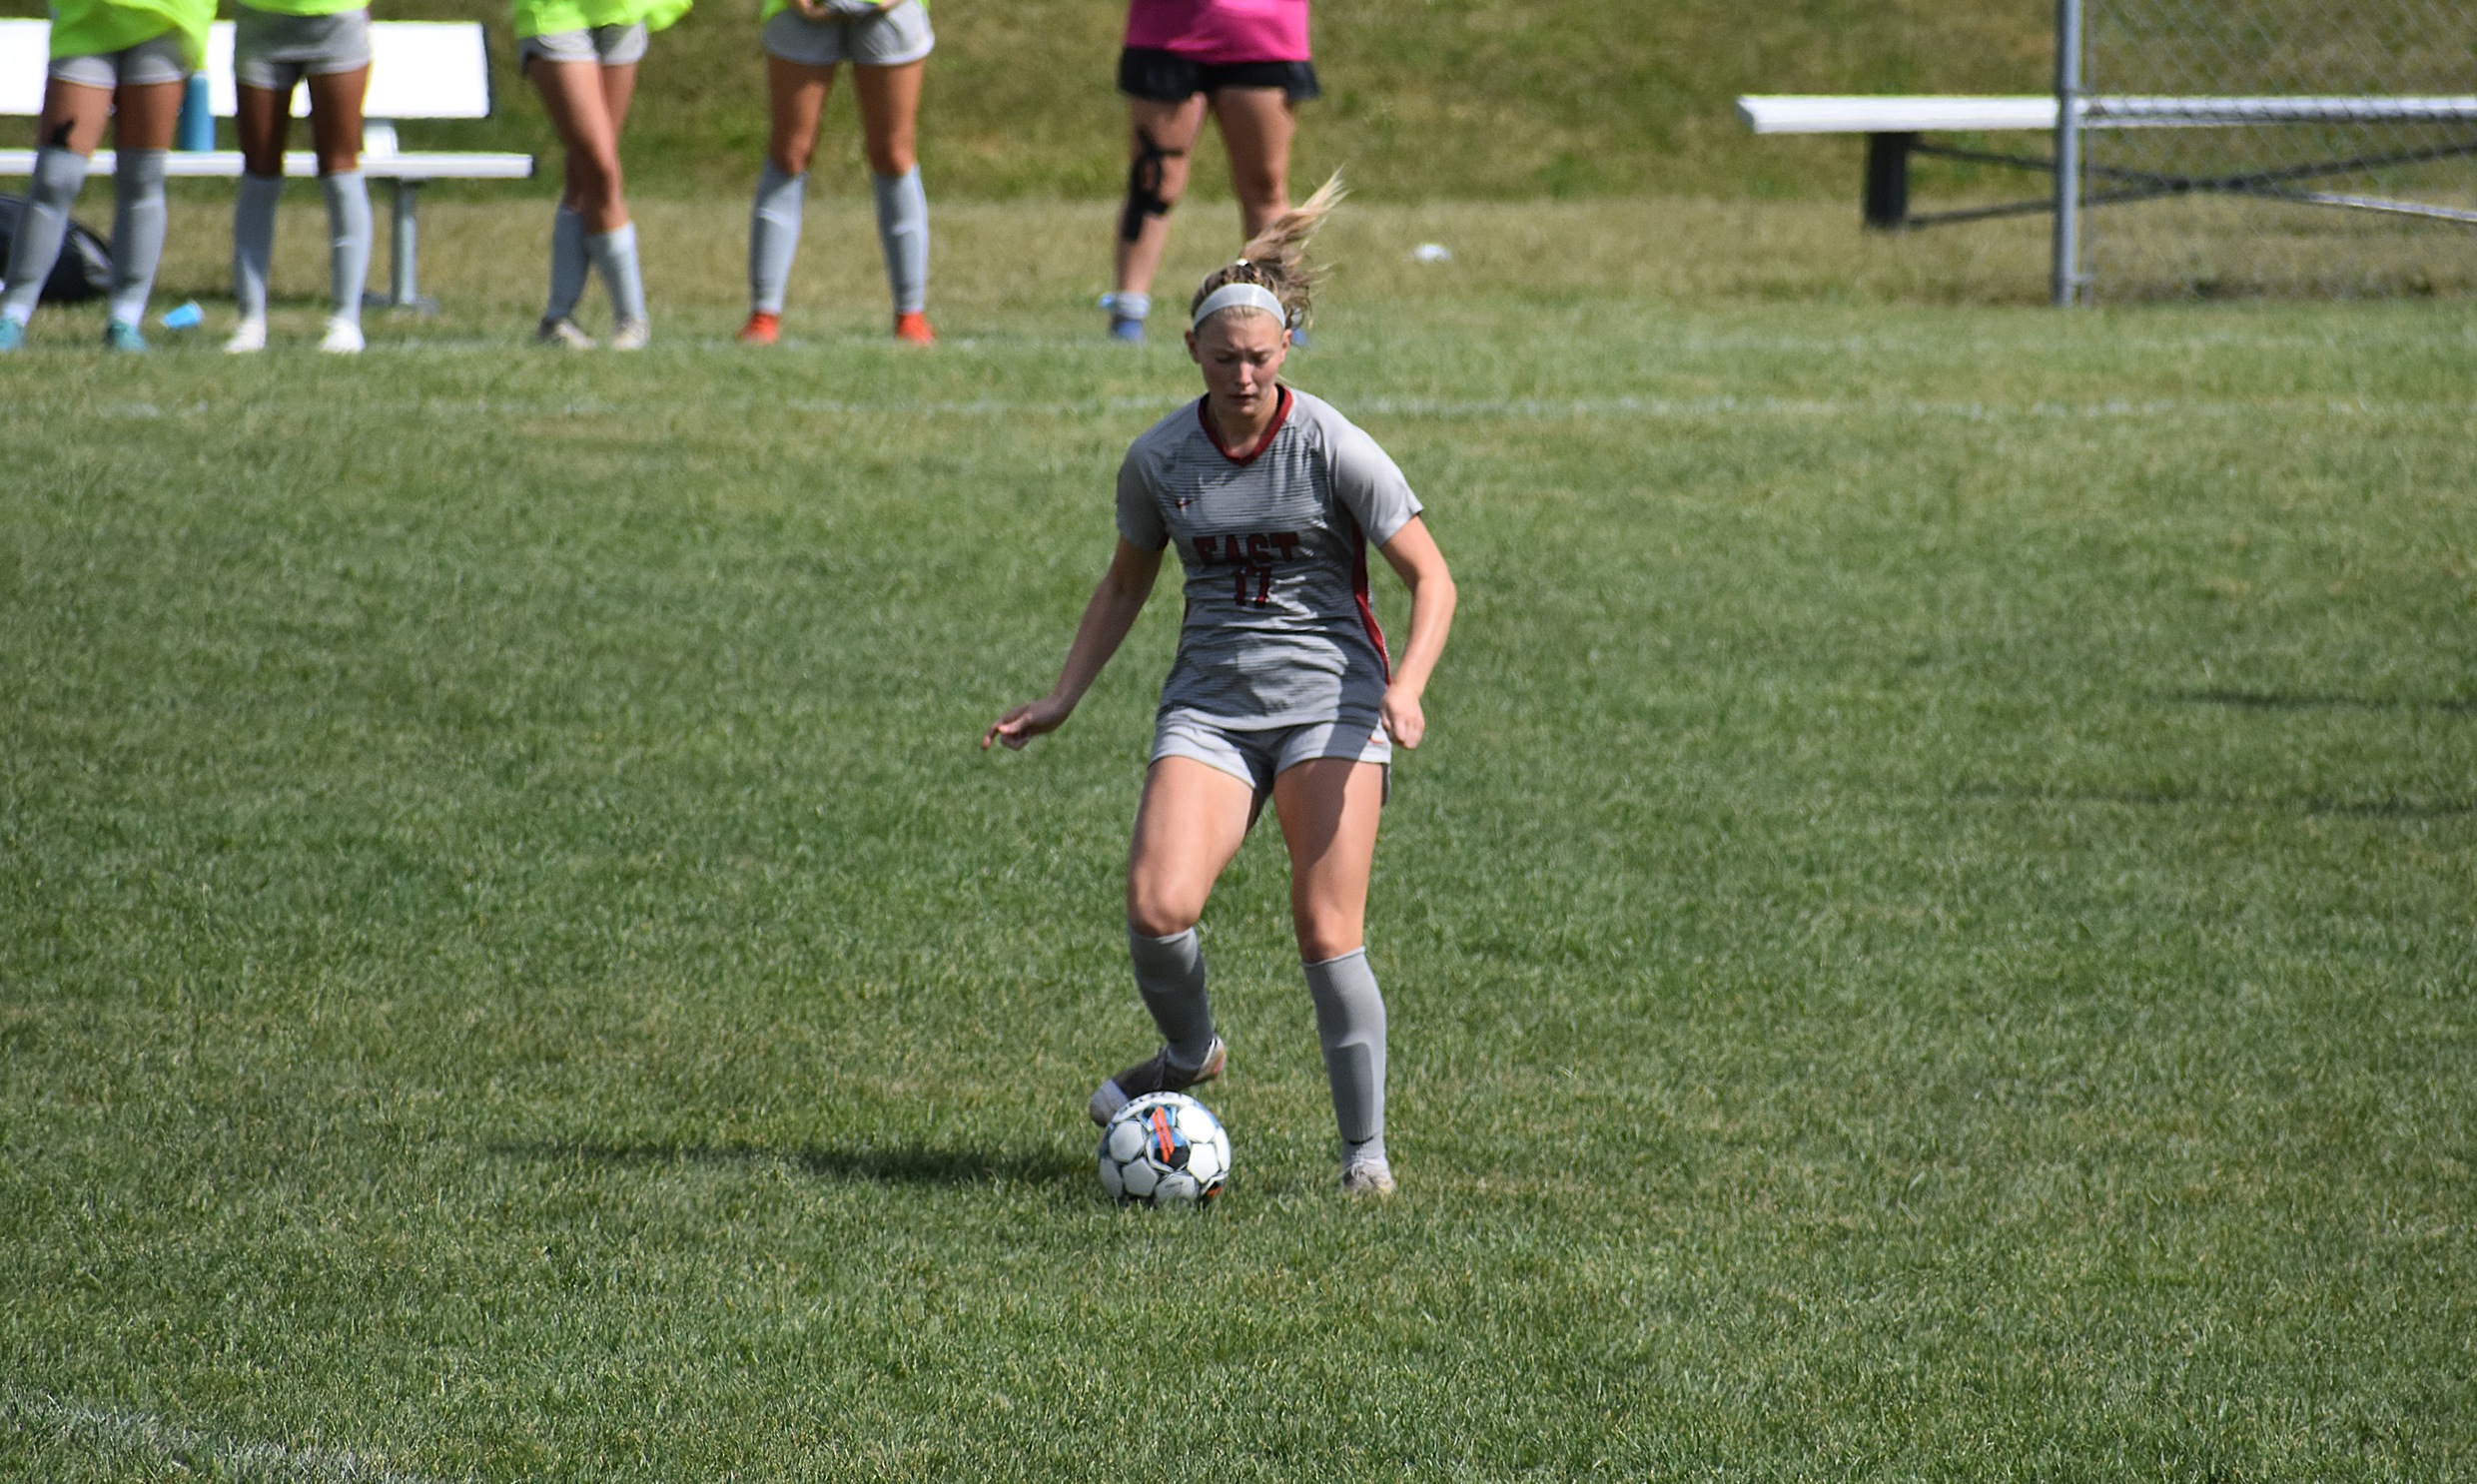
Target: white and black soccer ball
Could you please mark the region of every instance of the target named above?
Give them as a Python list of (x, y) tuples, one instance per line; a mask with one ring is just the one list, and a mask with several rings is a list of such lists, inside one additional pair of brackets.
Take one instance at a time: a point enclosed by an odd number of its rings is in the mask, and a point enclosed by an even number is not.
[(1138, 1098), (1126, 1105), (1104, 1128), (1098, 1152), (1098, 1170), (1105, 1191), (1116, 1200), (1155, 1206), (1189, 1206), (1209, 1203), (1223, 1191), (1232, 1169), (1232, 1152), (1228, 1134), (1212, 1112), (1195, 1099), (1176, 1093), (1157, 1093)]

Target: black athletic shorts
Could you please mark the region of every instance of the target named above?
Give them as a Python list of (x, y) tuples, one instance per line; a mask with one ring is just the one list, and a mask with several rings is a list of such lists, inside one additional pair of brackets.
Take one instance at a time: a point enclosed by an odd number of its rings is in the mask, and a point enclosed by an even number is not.
[(1226, 87), (1280, 88), (1292, 104), (1318, 98), (1320, 90), (1311, 61), (1205, 64), (1163, 49), (1127, 47), (1122, 52), (1118, 75), (1118, 89), (1131, 97), (1177, 104), (1197, 95), (1210, 94)]

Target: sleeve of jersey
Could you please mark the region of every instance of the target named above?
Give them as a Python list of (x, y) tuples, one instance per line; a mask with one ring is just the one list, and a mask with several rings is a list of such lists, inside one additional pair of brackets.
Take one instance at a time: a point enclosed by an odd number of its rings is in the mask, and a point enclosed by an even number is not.
[(1329, 455), (1334, 491), (1374, 546), (1383, 546), (1423, 508), (1393, 459), (1367, 434), (1352, 423), (1336, 419)]
[(1131, 448), (1120, 469), (1117, 486), (1117, 525), (1120, 535), (1131, 544), (1147, 551), (1160, 551), (1168, 545), (1169, 535), (1156, 500), (1143, 448), (1139, 445)]

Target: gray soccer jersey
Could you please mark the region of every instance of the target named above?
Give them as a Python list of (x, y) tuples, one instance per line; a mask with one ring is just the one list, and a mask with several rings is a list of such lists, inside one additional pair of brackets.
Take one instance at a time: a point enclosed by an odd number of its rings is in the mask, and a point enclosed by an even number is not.
[(1202, 400), (1182, 407), (1135, 439), (1121, 470), (1117, 492), (1118, 530), (1131, 543), (1152, 551), (1175, 544), (1185, 569), (1187, 607), (1177, 656), (1160, 701), (1236, 731), (1296, 726), (1354, 716), (1375, 720), (1390, 671), (1383, 641), (1367, 598), (1367, 549), (1388, 542), (1422, 508), (1397, 466), (1369, 436), (1321, 399), (1283, 387), (1284, 402), (1269, 436), (1252, 456), (1241, 459), (1224, 450), (1206, 423)]

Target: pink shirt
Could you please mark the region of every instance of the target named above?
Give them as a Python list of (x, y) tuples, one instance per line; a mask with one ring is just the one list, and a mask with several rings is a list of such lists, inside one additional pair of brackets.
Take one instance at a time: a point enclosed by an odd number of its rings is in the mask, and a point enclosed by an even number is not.
[(1166, 50), (1207, 65), (1257, 62), (1309, 61), (1309, 0), (1131, 0), (1125, 46)]

